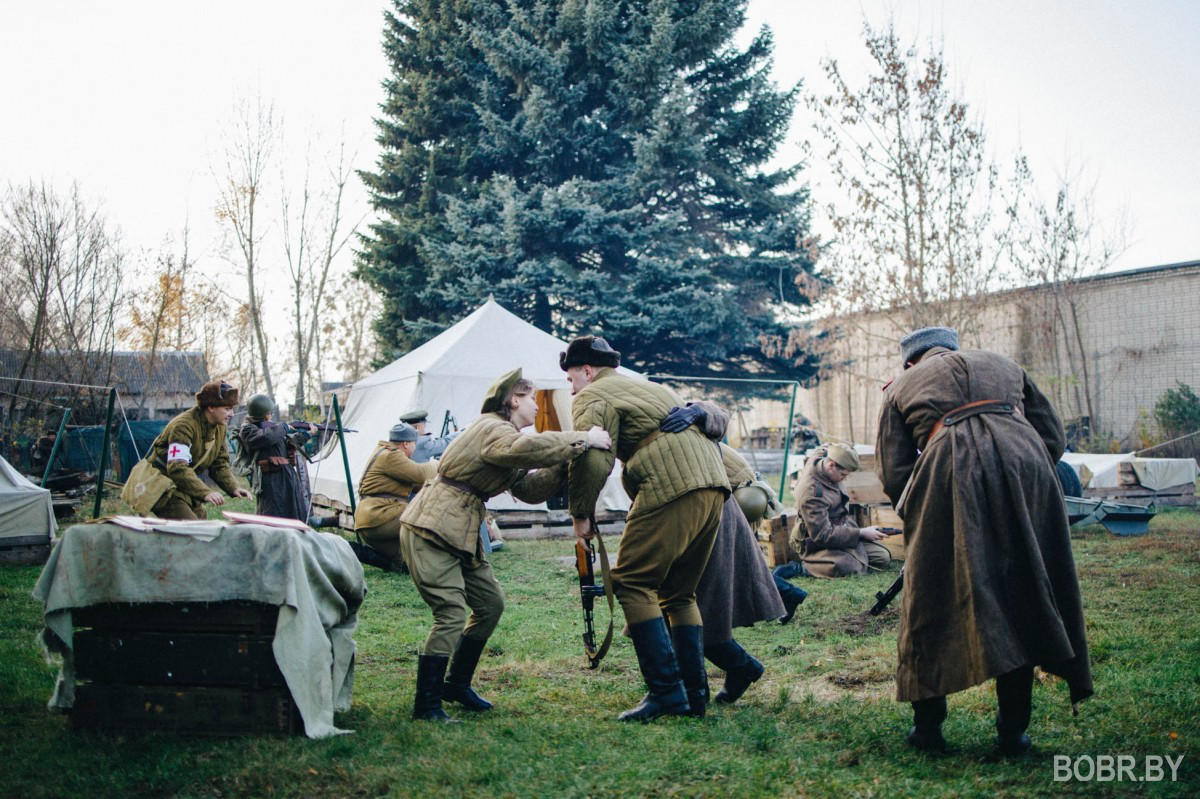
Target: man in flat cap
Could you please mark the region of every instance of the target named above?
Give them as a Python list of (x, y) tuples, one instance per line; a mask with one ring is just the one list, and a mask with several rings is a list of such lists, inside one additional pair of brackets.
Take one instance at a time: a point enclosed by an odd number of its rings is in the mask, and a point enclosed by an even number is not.
[(818, 448), (799, 477), (796, 488), (797, 522), (791, 533), (791, 547), (800, 554), (804, 572), (813, 577), (833, 578), (863, 574), (869, 570), (884, 570), (891, 564), (890, 550), (878, 542), (887, 534), (875, 526), (860, 528), (849, 513), (849, 498), (840, 485), (846, 477), (860, 468), (859, 458), (853, 447), (836, 443)]
[(504, 595), (492, 572), (479, 533), (487, 499), (506, 491), (522, 501), (540, 503), (556, 492), (565, 478), (564, 464), (587, 452), (611, 447), (609, 436), (600, 427), (581, 432), (522, 433), (536, 418), (535, 386), (517, 369), (502, 376), (490, 388), (477, 419), (450, 445), (436, 466), (436, 474), (417, 495), (402, 515), (399, 536), (400, 549), (419, 594), (433, 612), (433, 625), (419, 657), (413, 719), (449, 721), (442, 705), (443, 699), (459, 703), (467, 710), (484, 711), (493, 707), (470, 686), (481, 655), (504, 610)]
[(402, 421), (390, 428), (388, 440), (380, 441), (367, 463), (359, 483), (359, 497), (354, 518), (356, 532), (364, 543), (376, 550), (390, 560), (395, 568), (402, 570), (405, 566), (400, 550), (399, 537), (401, 517), (413, 498), (424, 483), (436, 475), (437, 463), (416, 463), (411, 459), (418, 442), (418, 432), (413, 425)]
[(250, 497), (250, 491), (239, 486), (231, 470), (226, 437), (226, 428), (238, 403), (239, 390), (222, 380), (214, 380), (204, 384), (196, 395), (196, 406), (173, 418), (153, 443), (147, 455), (133, 470), (121, 497), (140, 514), (170, 519), (190, 520), (207, 518), (205, 503), (221, 506), (225, 498), (198, 476), (206, 471), (229, 497)]
[(673, 433), (659, 429), (670, 412), (685, 405), (668, 387), (618, 374), (620, 356), (602, 337), (586, 336), (574, 339), (559, 360), (574, 391), (573, 422), (577, 430), (599, 425), (611, 435), (615, 450), (593, 450), (571, 463), (569, 470), (569, 506), (577, 537), (591, 538), (590, 522), (601, 490), (617, 458), (624, 463), (623, 483), (634, 500), (627, 517), (612, 578), (615, 596), (620, 600), (648, 692), (640, 704), (620, 715), (621, 720), (646, 721), (665, 715), (704, 715), (709, 695), (703, 652), (703, 623), (696, 601), (696, 588), (712, 550), (730, 488), (718, 446), (691, 423)]
[(1034, 665), (1066, 679), (1072, 704), (1093, 694), (1083, 615), (1064, 502), (1054, 466), (1064, 450), (1065, 434), (1055, 409), (1020, 366), (1002, 355), (979, 350), (960, 350), (956, 330), (925, 327), (906, 336), (899, 342), (904, 372), (885, 388), (876, 449), (878, 471), (883, 487), (905, 522), (906, 566), (898, 646), (897, 700), (912, 702), (915, 722), (907, 741), (921, 750), (942, 751), (947, 747), (940, 727), (946, 715), (946, 695), (995, 678), (998, 707), (996, 722), (1000, 752), (1010, 756), (1027, 752)]
[(418, 437), (414, 451), (411, 457), (414, 463), (425, 463), (442, 455), (460, 431), (436, 438), (427, 432), (427, 422), (428, 412), (422, 408), (401, 414), (400, 421), (412, 425), (418, 433)]

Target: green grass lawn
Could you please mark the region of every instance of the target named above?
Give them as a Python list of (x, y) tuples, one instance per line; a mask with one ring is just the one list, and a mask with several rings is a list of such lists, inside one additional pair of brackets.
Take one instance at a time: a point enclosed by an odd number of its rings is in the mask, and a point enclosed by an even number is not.
[[(837, 581), (801, 581), (811, 595), (791, 625), (765, 624), (740, 632), (739, 640), (767, 665), (766, 676), (735, 706), (713, 706), (707, 719), (673, 719), (632, 726), (614, 720), (643, 693), (632, 648), (621, 636), (598, 671), (584, 669), (574, 568), (556, 559), (574, 554), (571, 541), (512, 541), (493, 560), (509, 605), (481, 665), (476, 686), (497, 708), (450, 726), (409, 721), (417, 655), (431, 618), (407, 577), (368, 570), (369, 595), (360, 613), (354, 707), (337, 721), (357, 734), (319, 741), (270, 737), (223, 739), (162, 735), (120, 736), (72, 733), (64, 717), (45, 709), (56, 669), (39, 652), (40, 607), (30, 596), (39, 568), (0, 566), (0, 748), (8, 753), (0, 770), (0, 797), (102, 797), (649, 796), (916, 797), (939, 796), (1197, 796), (1200, 792), (1200, 513), (1161, 513), (1147, 536), (1122, 540), (1095, 526), (1074, 533), (1098, 694), (1071, 717), (1065, 684), (1052, 678), (1034, 687), (1033, 754), (1010, 763), (994, 753), (994, 697), (990, 684), (952, 696), (945, 730), (952, 751), (942, 758), (918, 754), (903, 744), (911, 711), (892, 700), (897, 611), (873, 619), (864, 613), (894, 573)], [(1055, 782), (1054, 756), (1133, 755), (1141, 776), (1146, 755), (1183, 757), (1175, 782)], [(722, 676), (713, 668), (714, 693)]]

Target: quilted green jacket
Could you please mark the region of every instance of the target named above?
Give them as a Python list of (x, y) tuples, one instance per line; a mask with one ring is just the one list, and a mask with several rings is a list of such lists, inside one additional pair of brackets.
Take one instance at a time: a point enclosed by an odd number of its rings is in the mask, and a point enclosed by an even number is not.
[(571, 463), (569, 469), (569, 509), (574, 518), (586, 518), (594, 512), (596, 500), (617, 457), (624, 463), (623, 483), (634, 500), (630, 515), (653, 510), (690, 491), (705, 488), (718, 488), (728, 493), (730, 487), (717, 443), (708, 439), (694, 425), (679, 433), (661, 434), (639, 449), (641, 442), (657, 430), (672, 406), (683, 406), (684, 402), (672, 391), (663, 385), (626, 377), (609, 368), (601, 368), (592, 382), (576, 395), (573, 405), (573, 425), (576, 430), (587, 430), (596, 424), (609, 431), (615, 450), (591, 450)]

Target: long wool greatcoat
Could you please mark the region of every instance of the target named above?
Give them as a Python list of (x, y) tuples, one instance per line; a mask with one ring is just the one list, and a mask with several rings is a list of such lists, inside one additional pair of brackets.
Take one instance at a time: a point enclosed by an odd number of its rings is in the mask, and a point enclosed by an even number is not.
[[(1063, 498), (1054, 469), (1066, 442), (1062, 424), (1050, 403), (1018, 365), (1003, 356), (985, 351), (933, 349), (885, 389), (876, 449), (877, 470), (885, 490), (904, 519), (906, 562), (898, 647), (897, 700), (914, 701), (956, 692), (1025, 665), (1037, 665), (1068, 680), (1072, 703), (1093, 693), (1081, 602)], [(930, 440), (935, 423), (963, 405), (984, 400), (1003, 400), (1013, 412), (961, 411)]]
[[(759, 621), (768, 621), (782, 617), (785, 612), (780, 596), (751, 527), (736, 500), (731, 496), (724, 503), (720, 526), (704, 572), (696, 589), (696, 600), (704, 623), (703, 632), (705, 646), (733, 639), (733, 628), (750, 626)], [(735, 488), (755, 481), (755, 474), (736, 451), (722, 444), (720, 450), (730, 485)]]
[(268, 516), (304, 520), (308, 519), (308, 505), (289, 446), (287, 425), (267, 420), (254, 422), (246, 421), (239, 430), (241, 441), (253, 454), (255, 463), (274, 457), (287, 459), (287, 463), (269, 471), (257, 466), (259, 473), (254, 486), (256, 493), (256, 513)]

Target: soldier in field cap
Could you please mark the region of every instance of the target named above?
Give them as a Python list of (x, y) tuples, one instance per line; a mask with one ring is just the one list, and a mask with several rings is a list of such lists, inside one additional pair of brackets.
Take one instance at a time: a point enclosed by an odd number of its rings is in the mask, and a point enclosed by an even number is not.
[(504, 610), (504, 594), (493, 573), (479, 534), (487, 499), (506, 491), (522, 501), (540, 503), (557, 491), (565, 477), (563, 465), (593, 448), (608, 448), (612, 443), (602, 428), (573, 432), (522, 433), (536, 418), (535, 386), (517, 368), (500, 377), (487, 392), (478, 418), (452, 443), (436, 466), (436, 476), (427, 482), (400, 517), (399, 547), (417, 590), (433, 613), (433, 625), (419, 657), (413, 719), (440, 721), (450, 720), (442, 705), (444, 698), (473, 711), (488, 711), (493, 705), (478, 695), (471, 685), (480, 657)]
[(940, 728), (947, 712), (945, 696), (995, 678), (998, 709), (995, 723), (1000, 752), (1011, 757), (1028, 751), (1034, 665), (1066, 679), (1072, 704), (1093, 694), (1082, 607), (1064, 501), (1054, 467), (1064, 450), (1065, 432), (1055, 409), (1021, 367), (1005, 356), (981, 350), (960, 350), (957, 333), (951, 328), (922, 328), (899, 341), (904, 372), (885, 388), (876, 443), (877, 468), (883, 487), (904, 520), (906, 563), (898, 647), (897, 700), (912, 703), (915, 722), (907, 741), (918, 749), (940, 751), (947, 747)]
[(614, 456), (624, 462), (623, 482), (633, 501), (621, 539), (616, 565), (612, 570), (614, 592), (622, 607), (648, 692), (639, 705), (620, 715), (621, 720), (646, 721), (665, 715), (704, 716), (709, 694), (703, 651), (703, 624), (696, 600), (696, 589), (713, 547), (730, 487), (719, 449), (690, 421), (669, 432), (659, 428), (673, 411), (684, 417), (693, 410), (666, 386), (617, 374), (621, 356), (602, 337), (586, 336), (574, 339), (559, 360), (574, 391), (573, 422), (576, 430), (602, 426), (613, 439), (613, 450), (591, 450), (569, 466), (569, 507), (577, 537), (591, 538), (590, 521), (600, 492), (614, 464)]
[(368, 462), (359, 484), (359, 499), (355, 514), (355, 530), (364, 542), (388, 558), (396, 569), (406, 568), (400, 554), (399, 535), (401, 517), (422, 485), (436, 474), (436, 463), (414, 463), (412, 456), (418, 442), (418, 431), (412, 424), (402, 421), (390, 428), (388, 440), (379, 442)]
[(796, 488), (797, 522), (791, 536), (791, 546), (800, 554), (804, 573), (817, 577), (833, 578), (863, 574), (869, 570), (885, 570), (891, 563), (890, 551), (880, 541), (887, 533), (874, 526), (860, 528), (849, 512), (849, 498), (841, 485), (848, 475), (860, 469), (859, 457), (852, 446), (835, 443), (817, 449), (798, 479)]
[[(142, 515), (151, 514), (162, 518), (187, 520), (207, 518), (205, 503), (221, 506), (225, 498), (198, 476), (206, 471), (222, 490), (231, 497), (250, 497), (250, 491), (239, 486), (231, 470), (225, 430), (239, 401), (239, 390), (222, 380), (214, 380), (204, 384), (196, 394), (196, 406), (172, 419), (153, 443), (145, 459), (137, 465), (131, 475), (121, 496)], [(153, 485), (149, 493), (136, 491)], [(155, 480), (155, 474), (168, 478)]]
[(411, 458), (414, 463), (425, 463), (442, 455), (460, 431), (454, 431), (447, 435), (434, 438), (427, 430), (427, 424), (428, 412), (423, 409), (417, 409), (405, 413), (400, 416), (400, 421), (411, 425), (416, 429), (418, 436)]

